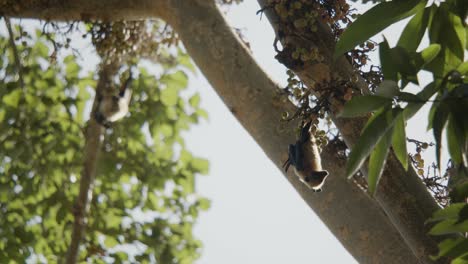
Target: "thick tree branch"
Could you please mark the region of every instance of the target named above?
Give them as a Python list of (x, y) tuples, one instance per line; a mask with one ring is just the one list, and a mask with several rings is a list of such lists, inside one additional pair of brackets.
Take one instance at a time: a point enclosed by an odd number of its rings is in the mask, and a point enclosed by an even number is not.
[[(434, 238), (427, 234), (428, 229), (424, 223), (438, 207), (435, 201), (416, 174), (411, 166), (407, 173), (391, 151), (387, 160), (387, 164), (379, 184), (376, 195), (376, 199), (385, 211), (415, 254), (426, 263), (433, 263), (429, 256), (437, 252), (437, 244)], [(332, 60), (335, 42), (329, 27), (317, 20), (318, 28), (317, 33), (305, 33), (299, 38), (288, 38), (288, 45), (295, 47), (316, 47), (325, 58), (323, 62), (314, 64), (310, 63), (293, 69), (303, 82), (309, 87), (314, 87), (314, 83), (319, 83), (324, 80), (330, 80), (331, 76), (338, 74), (344, 80), (352, 79), (356, 72), (343, 56), (336, 61)], [(366, 120), (365, 118), (338, 118), (333, 115), (334, 123), (340, 131), (348, 146), (352, 148), (359, 137)], [(271, 7), (264, 10), (276, 32), (280, 30), (285, 31), (284, 24)], [(361, 91), (368, 91), (366, 84), (361, 80), (355, 83)], [(342, 105), (332, 109), (332, 115), (337, 113), (342, 109)], [(261, 6), (268, 6), (268, 0), (258, 0)], [(362, 169), (363, 173), (367, 174), (366, 169)]]
[[(280, 122), (282, 112), (288, 110), (292, 112), (294, 106), (278, 95), (279, 89), (256, 63), (225, 21), (221, 13), (211, 0), (192, 1), (180, 0), (172, 2), (170, 24), (176, 29), (190, 54), (226, 105), (262, 148), (270, 159), (280, 168), (287, 156), (287, 145), (294, 141), (295, 124)], [(409, 250), (398, 233), (375, 203), (359, 189), (344, 179), (344, 161), (339, 159), (333, 146), (328, 146), (323, 153), (324, 167), (331, 172), (325, 191), (320, 194), (311, 193), (292, 173), (285, 175), (309, 206), (314, 210), (351, 254), (361, 263), (418, 263), (417, 259)]]
[(155, 17), (167, 18), (167, 0), (156, 1), (150, 0), (101, 0), (97, 1), (93, 0), (69, 0), (65, 1), (47, 0), (36, 1), (34, 0), (5, 0), (0, 2), (0, 14), (11, 17), (34, 18), (45, 20), (68, 21), (79, 21), (100, 20), (105, 21), (128, 20), (138, 20)]

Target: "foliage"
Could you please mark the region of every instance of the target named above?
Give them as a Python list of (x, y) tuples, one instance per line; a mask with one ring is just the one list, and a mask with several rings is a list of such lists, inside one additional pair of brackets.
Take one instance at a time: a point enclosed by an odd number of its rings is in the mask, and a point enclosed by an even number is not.
[[(185, 148), (184, 141), (180, 134), (206, 114), (199, 106), (199, 97), (196, 93), (187, 101), (179, 95), (187, 86), (186, 68), (162, 64), (163, 71), (157, 76), (150, 75), (145, 68), (139, 68), (139, 77), (132, 84), (134, 89), (130, 112), (131, 116), (114, 125), (106, 134), (98, 165), (96, 183), (86, 235), (82, 245), (80, 259), (98, 263), (107, 263), (113, 259), (118, 263), (126, 260), (147, 263), (153, 258), (159, 263), (191, 263), (198, 257), (201, 244), (192, 234), (192, 228), (200, 210), (206, 210), (209, 206), (209, 201), (197, 195), (194, 188), (195, 174), (207, 174), (208, 164), (206, 160), (195, 157)], [(11, 260), (21, 263), (34, 258), (54, 263), (62, 259), (70, 242), (74, 201), (79, 189), (79, 179), (82, 168), (84, 139), (83, 135), (89, 108), (90, 91), (96, 84), (94, 73), (84, 74), (75, 56), (69, 55), (55, 65), (50, 63), (50, 54), (55, 54), (48, 46), (40, 31), (36, 31), (36, 37), (29, 36), (22, 45), (16, 45), (22, 64), (18, 75), (13, 50), (5, 36), (0, 36), (0, 49), (5, 51), (0, 57), (0, 187), (0, 262), (5, 263)], [(185, 54), (179, 54), (179, 62), (188, 65)], [(24, 82), (24, 88), (20, 84), (20, 77)]]
[[(405, 136), (405, 123), (433, 96), (428, 129), (432, 129), (435, 141), (437, 167), (440, 168), (440, 160), (442, 144), (442, 133), (446, 134), (451, 163), (449, 183), (453, 186), (451, 194), (452, 203), (464, 201), (468, 196), (466, 185), (468, 174), (468, 120), (465, 115), (468, 108), (468, 63), (464, 61), (467, 48), (467, 32), (466, 21), (468, 2), (461, 0), (448, 0), (439, 4), (434, 3), (430, 5), (423, 0), (399, 1), (381, 2), (358, 18), (343, 34), (337, 45), (335, 57), (339, 55), (371, 37), (388, 26), (404, 18), (412, 15), (395, 47), (390, 48), (386, 40), (380, 43), (380, 57), (385, 81), (380, 86), (376, 94), (353, 98), (345, 107), (343, 116), (353, 116), (373, 112), (374, 114), (363, 131), (361, 137), (351, 152), (347, 168), (347, 175), (352, 177), (370, 154), (369, 175), (369, 189), (373, 194), (384, 164), (382, 160), (391, 145), (398, 158), (404, 166), (408, 166)], [(462, 234), (468, 232), (466, 225), (468, 217), (466, 204), (454, 204), (436, 213), (431, 220), (438, 223), (429, 232), (434, 235), (449, 234)], [(446, 239), (439, 244), (440, 251), (437, 257), (448, 256), (453, 259), (451, 263), (464, 263), (468, 261), (467, 239), (460, 237)], [(417, 75), (421, 70), (429, 71), (433, 77), (433, 81), (416, 94), (403, 91), (409, 82), (419, 86)], [(429, 45), (417, 53), (417, 50), (426, 31), (429, 37)], [(393, 143), (389, 144), (390, 137)]]

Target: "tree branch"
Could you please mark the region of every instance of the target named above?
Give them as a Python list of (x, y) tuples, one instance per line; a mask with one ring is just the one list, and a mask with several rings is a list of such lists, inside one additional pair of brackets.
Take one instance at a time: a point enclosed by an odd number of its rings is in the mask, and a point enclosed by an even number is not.
[[(73, 209), (73, 213), (75, 218), (70, 244), (67, 254), (65, 263), (70, 264), (77, 263), (79, 252), (79, 246), (81, 241), (85, 235), (85, 230), (87, 223), (87, 216), (89, 212), (90, 202), (92, 200), (97, 163), (101, 147), (101, 140), (104, 130), (102, 126), (96, 122), (95, 118), (93, 118), (97, 104), (96, 97), (95, 97), (93, 110), (85, 133), (86, 143), (84, 151), (84, 162), (80, 182), (80, 190)], [(115, 67), (111, 65), (101, 65), (98, 84), (97, 83), (96, 93), (101, 93), (108, 87), (111, 82), (112, 75), (115, 71)]]
[(161, 0), (157, 1), (149, 0), (101, 0), (97, 1), (93, 0), (69, 0), (65, 1), (47, 0), (36, 1), (26, 0), (5, 0), (0, 2), (0, 14), (11, 17), (34, 18), (44, 20), (67, 21), (84, 21), (97, 20), (106, 21), (129, 20), (138, 20), (156, 17), (167, 18), (167, 0)]
[[(193, 59), (227, 106), (239, 121), (262, 148), (279, 169), (287, 157), (287, 147), (294, 139), (295, 124), (281, 122), (281, 114), (285, 111), (293, 112), (294, 107), (285, 98), (281, 98), (278, 94), (279, 89), (261, 68), (256, 63), (242, 43), (232, 31), (221, 13), (211, 0), (191, 1), (180, 0), (171, 2), (171, 18), (168, 22), (175, 28)], [(320, 194), (314, 194), (303, 185), (293, 173), (285, 175), (309, 206), (314, 210), (350, 253), (361, 263), (420, 263), (404, 243), (400, 235), (375, 203), (356, 186), (349, 183), (344, 177), (344, 161), (339, 158), (331, 145), (323, 151), (323, 165), (333, 175), (328, 178), (325, 191)]]
[[(386, 213), (402, 235), (408, 245), (418, 257), (426, 263), (433, 263), (429, 256), (437, 253), (437, 241), (427, 234), (428, 228), (424, 223), (439, 207), (411, 166), (407, 173), (391, 151), (387, 159), (385, 169), (380, 181), (375, 197)], [(324, 58), (323, 62), (312, 64), (306, 64), (293, 70), (308, 87), (312, 87), (324, 80), (329, 80), (333, 74), (337, 74), (344, 80), (351, 80), (357, 73), (343, 56), (334, 62), (333, 55), (335, 42), (329, 27), (318, 20), (317, 33), (306, 33), (300, 38), (288, 38), (288, 45), (295, 47), (317, 47), (320, 53)], [(332, 109), (333, 120), (348, 146), (352, 148), (360, 135), (367, 118), (339, 118), (335, 115), (344, 108), (342, 104)], [(265, 9), (265, 13), (276, 32), (284, 25), (273, 9)], [(368, 87), (361, 78), (356, 84), (361, 91), (368, 92)], [(258, 0), (261, 6), (266, 6), (269, 2), (266, 0)], [(367, 170), (363, 167), (362, 172), (367, 176)]]
[(14, 35), (10, 21), (9, 17), (4, 17), (5, 23), (6, 26), (10, 37), (9, 40), (10, 45), (12, 49), (16, 68), (17, 70), (19, 83), (21, 88), (24, 94), (24, 81), (22, 71), (22, 66), (20, 60), (18, 51), (14, 41)]

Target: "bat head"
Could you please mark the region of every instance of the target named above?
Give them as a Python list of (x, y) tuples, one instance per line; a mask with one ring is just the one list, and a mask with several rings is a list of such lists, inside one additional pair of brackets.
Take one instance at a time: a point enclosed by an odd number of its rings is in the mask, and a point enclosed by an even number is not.
[(313, 171), (309, 174), (302, 178), (301, 179), (302, 182), (308, 186), (308, 188), (312, 189), (316, 191), (320, 190), (323, 185), (325, 181), (325, 180), (329, 174), (327, 170), (324, 170), (320, 171)]

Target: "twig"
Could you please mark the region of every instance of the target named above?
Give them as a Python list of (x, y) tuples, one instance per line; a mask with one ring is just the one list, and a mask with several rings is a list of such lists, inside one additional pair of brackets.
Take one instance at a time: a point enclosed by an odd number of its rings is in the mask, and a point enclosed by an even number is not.
[(15, 64), (19, 79), (20, 86), (23, 91), (24, 91), (24, 81), (22, 73), (22, 69), (19, 57), (19, 54), (14, 41), (14, 35), (10, 21), (9, 17), (4, 17), (5, 23), (10, 37), (9, 41), (13, 52), (13, 56), (15, 61)]

